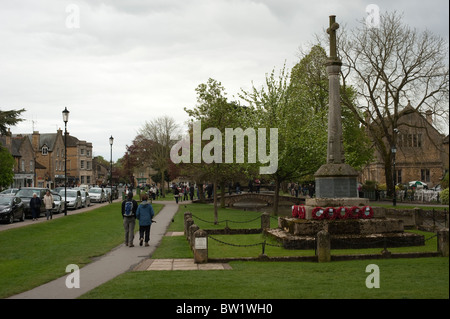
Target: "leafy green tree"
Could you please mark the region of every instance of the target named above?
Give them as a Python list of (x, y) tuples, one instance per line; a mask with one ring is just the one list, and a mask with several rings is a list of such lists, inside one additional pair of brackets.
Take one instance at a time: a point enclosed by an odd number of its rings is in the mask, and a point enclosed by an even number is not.
[(23, 120), (18, 117), (22, 114), (21, 113), (25, 111), (25, 109), (21, 109), (19, 110), (12, 110), (4, 111), (0, 110), (0, 134), (4, 135), (8, 134), (8, 132), (7, 127), (16, 125), (19, 122)]
[[(8, 186), (13, 183), (14, 175), (14, 159), (7, 149), (0, 146), (0, 188)], [(10, 134), (7, 127), (16, 125), (16, 124), (24, 119), (18, 118), (25, 109), (21, 109), (19, 110), (10, 110), (4, 111), (0, 110), (0, 135), (5, 135)]]
[[(298, 102), (297, 104), (303, 108), (321, 118), (322, 122), (322, 127), (317, 127), (316, 135), (327, 136), (327, 131), (328, 105), (329, 104), (328, 95), (329, 86), (328, 75), (326, 71), (326, 65), (328, 58), (325, 49), (319, 45), (315, 45), (292, 69), (290, 85), (293, 91), (293, 96)], [(353, 113), (356, 108), (356, 90), (350, 86), (341, 86), (341, 103), (343, 134), (343, 143), (345, 155), (345, 161), (351, 166), (357, 170), (359, 170), (371, 160), (373, 156), (373, 151), (371, 147), (371, 142), (366, 133), (364, 128), (360, 124), (357, 117)], [(359, 117), (363, 115), (358, 113)]]
[(13, 172), (14, 164), (14, 159), (7, 149), (1, 146), (0, 147), (0, 189), (4, 187), (8, 187), (9, 186), (13, 183), (14, 179), (14, 170)]
[[(223, 150), (226, 144), (225, 137), (227, 128), (246, 128), (248, 118), (247, 109), (240, 106), (235, 102), (229, 102), (226, 95), (225, 89), (219, 81), (210, 78), (206, 83), (202, 83), (196, 88), (197, 96), (197, 105), (192, 109), (185, 108), (185, 110), (192, 120), (190, 128), (191, 144), (194, 140), (193, 133), (194, 125), (194, 121), (201, 121), (201, 126), (202, 136), (205, 137), (206, 129), (213, 128), (219, 131), (221, 135), (210, 135), (211, 140), (201, 141), (202, 159), (202, 163), (194, 163), (193, 153), (191, 160), (191, 164), (183, 165), (185, 172), (187, 171), (189, 175), (197, 178), (197, 182), (201, 185), (205, 179), (213, 183), (214, 191), (214, 219), (217, 224), (218, 218), (217, 186), (220, 185), (221, 193), (221, 204), (224, 208), (225, 184), (236, 178), (242, 178), (249, 170), (249, 166), (245, 163), (236, 163), (236, 155), (233, 151), (233, 161), (225, 158), (226, 152), (231, 150)], [(213, 161), (205, 160), (205, 155), (210, 156), (215, 159)], [(210, 148), (207, 145), (218, 145), (218, 147)]]
[(282, 182), (297, 179), (308, 174), (314, 173), (325, 159), (326, 153), (326, 133), (324, 141), (323, 134), (319, 134), (323, 129), (323, 115), (319, 112), (313, 112), (301, 103), (302, 99), (301, 92), (295, 90), (295, 87), (289, 84), (290, 76), (284, 67), (277, 78), (273, 70), (270, 75), (266, 75), (265, 85), (260, 89), (253, 87), (251, 92), (242, 92), (241, 97), (249, 103), (256, 117), (255, 126), (278, 129), (278, 169), (274, 174), (265, 176), (266, 179), (272, 179), (275, 183), (274, 206), (274, 213), (278, 213), (279, 191)]

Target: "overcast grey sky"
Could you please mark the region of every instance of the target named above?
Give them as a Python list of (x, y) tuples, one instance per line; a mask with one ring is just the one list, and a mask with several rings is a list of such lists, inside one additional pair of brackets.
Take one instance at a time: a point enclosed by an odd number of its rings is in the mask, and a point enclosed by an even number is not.
[(76, 137), (93, 143), (94, 154), (110, 158), (108, 137), (114, 136), (113, 160), (121, 157), (145, 121), (164, 115), (169, 115), (182, 125), (188, 119), (183, 107), (193, 108), (196, 103), (195, 87), (211, 78), (221, 81), (231, 99), (241, 88), (249, 89), (253, 83), (257, 86), (263, 83), (265, 74), (283, 67), (284, 62), (289, 69), (298, 61), (299, 47), (308, 48), (316, 34), (321, 34), (327, 28), (329, 15), (336, 15), (339, 23), (350, 28), (367, 16), (366, 7), (373, 2), (383, 11), (397, 11), (404, 14), (405, 23), (419, 30), (427, 29), (449, 41), (449, 0), (407, 1), (318, 0), (314, 1), (284, 0), (115, 0), (108, 1), (89, 0), (18, 0), (10, 1), (0, 0), (0, 110), (26, 108), (23, 122), (12, 128), (12, 133), (31, 133), (33, 129), (45, 133), (56, 132), (57, 128), (65, 129), (61, 113), (66, 106), (70, 112), (68, 131)]

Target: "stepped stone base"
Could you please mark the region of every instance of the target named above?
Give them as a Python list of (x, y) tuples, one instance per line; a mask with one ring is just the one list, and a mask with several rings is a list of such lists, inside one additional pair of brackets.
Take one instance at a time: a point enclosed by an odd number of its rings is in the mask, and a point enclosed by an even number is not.
[[(351, 249), (372, 248), (395, 247), (421, 246), (425, 244), (424, 236), (411, 233), (384, 233), (382, 234), (358, 235), (331, 235), (331, 249)], [(310, 250), (316, 248), (316, 241), (315, 236), (296, 236), (280, 229), (268, 229), (264, 232), (269, 236), (276, 238), (279, 243), (286, 249)]]
[(292, 218), (279, 217), (278, 222), (280, 228), (274, 229), (266, 229), (265, 233), (269, 236), (273, 237), (287, 249), (314, 249), (316, 244), (316, 239), (317, 233), (323, 230), (327, 231), (330, 235), (331, 239), (331, 249), (373, 248), (392, 247), (420, 246), (425, 244), (424, 236), (411, 233), (404, 233), (403, 221), (398, 219), (386, 218), (362, 219), (326, 220), (312, 220)]

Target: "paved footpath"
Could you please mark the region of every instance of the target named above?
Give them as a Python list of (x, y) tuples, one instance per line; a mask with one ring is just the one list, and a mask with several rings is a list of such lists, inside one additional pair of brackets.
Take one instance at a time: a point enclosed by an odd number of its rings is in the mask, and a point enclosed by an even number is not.
[(115, 248), (105, 255), (80, 269), (80, 288), (66, 288), (66, 281), (67, 275), (31, 290), (9, 297), (12, 299), (74, 299), (98, 286), (133, 268), (151, 255), (155, 250), (161, 241), (179, 206), (175, 202), (159, 201), (153, 203), (160, 203), (165, 205), (154, 219), (156, 221), (151, 228), (149, 247), (139, 246), (139, 234), (136, 235), (134, 241), (135, 247), (128, 247), (123, 244)]

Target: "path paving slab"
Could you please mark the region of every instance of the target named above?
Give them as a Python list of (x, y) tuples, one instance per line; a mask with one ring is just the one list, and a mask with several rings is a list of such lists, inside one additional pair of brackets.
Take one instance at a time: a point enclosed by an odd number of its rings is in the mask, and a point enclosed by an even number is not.
[(135, 269), (136, 270), (144, 270), (151, 271), (164, 270), (168, 271), (169, 270), (221, 270), (232, 269), (228, 264), (220, 263), (216, 263), (196, 264), (193, 259), (148, 259), (145, 263)]

